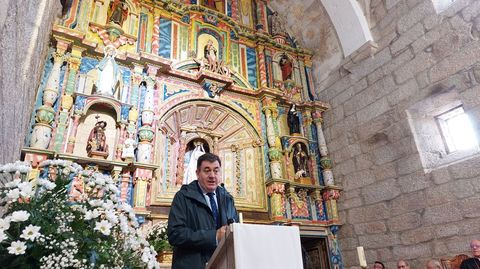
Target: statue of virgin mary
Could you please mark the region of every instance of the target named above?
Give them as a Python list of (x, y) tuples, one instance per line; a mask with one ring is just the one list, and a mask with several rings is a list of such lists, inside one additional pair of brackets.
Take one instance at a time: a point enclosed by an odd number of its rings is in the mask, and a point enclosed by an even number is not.
[(197, 179), (196, 172), (197, 166), (197, 162), (198, 158), (204, 154), (205, 154), (205, 149), (204, 151), (203, 143), (200, 141), (195, 141), (194, 144), (195, 148), (191, 151), (187, 166), (184, 174), (184, 178), (182, 184), (188, 184)]
[(97, 83), (97, 88), (96, 93), (102, 95), (113, 97), (117, 89), (121, 88), (122, 80), (122, 73), (118, 65), (115, 60), (117, 52), (114, 46), (109, 45), (104, 48), (104, 58), (99, 63), (96, 68), (98, 69), (99, 73)]

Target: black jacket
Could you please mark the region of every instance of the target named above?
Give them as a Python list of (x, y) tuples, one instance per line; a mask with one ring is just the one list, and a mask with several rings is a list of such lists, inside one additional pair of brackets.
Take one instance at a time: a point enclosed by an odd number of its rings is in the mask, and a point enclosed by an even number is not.
[(469, 258), (463, 261), (460, 266), (460, 269), (476, 269), (480, 268), (480, 259), (478, 258), (472, 257), (474, 258)]
[[(172, 269), (203, 269), (213, 253), (217, 245), (216, 238), (216, 227), (212, 213), (198, 185), (198, 181), (196, 180), (188, 185), (183, 185), (174, 198), (171, 207), (168, 220), (168, 238), (170, 243), (173, 247), (173, 258)], [(223, 187), (217, 187), (216, 194), (219, 213), (222, 226), (227, 224), (227, 219), (232, 219), (237, 223), (238, 217), (234, 204), (233, 198)]]

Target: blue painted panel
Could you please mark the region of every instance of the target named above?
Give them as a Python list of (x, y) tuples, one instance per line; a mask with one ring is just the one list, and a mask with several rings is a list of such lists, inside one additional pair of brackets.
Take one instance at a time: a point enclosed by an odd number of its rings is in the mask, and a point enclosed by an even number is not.
[(85, 74), (89, 72), (91, 70), (97, 65), (99, 61), (96, 59), (85, 57), (84, 56), (81, 60), (81, 64), (79, 68), (79, 73), (81, 74)]
[(171, 42), (172, 22), (169, 20), (161, 18), (160, 20), (160, 24), (159, 45), (159, 53), (158, 51), (159, 56), (169, 59), (171, 58)]
[(247, 58), (248, 78), (249, 83), (254, 87), (257, 88), (258, 86), (257, 69), (257, 65), (256, 50), (253, 48), (247, 47), (247, 52), (246, 50)]

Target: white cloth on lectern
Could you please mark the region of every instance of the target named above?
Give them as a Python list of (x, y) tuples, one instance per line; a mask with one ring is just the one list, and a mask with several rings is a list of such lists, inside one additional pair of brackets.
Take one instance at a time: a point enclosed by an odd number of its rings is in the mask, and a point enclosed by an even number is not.
[(203, 147), (203, 143), (198, 143), (192, 153), (191, 153), (189, 162), (187, 166), (187, 168), (184, 174), (184, 178), (182, 184), (188, 184), (197, 179), (196, 172), (197, 166), (197, 162), (198, 158), (204, 154), (205, 154), (205, 151)]
[(286, 269), (303, 269), (299, 228), (295, 227), (264, 225), (243, 224), (235, 223), (233, 228), (235, 257), (235, 269), (265, 268)]

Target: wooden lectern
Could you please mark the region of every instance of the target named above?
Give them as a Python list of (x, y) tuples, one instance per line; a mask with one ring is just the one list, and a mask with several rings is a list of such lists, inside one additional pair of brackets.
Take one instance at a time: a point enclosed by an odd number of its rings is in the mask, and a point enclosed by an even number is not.
[(266, 268), (285, 269), (303, 269), (299, 228), (288, 226), (260, 225), (235, 223), (230, 225), (225, 237), (219, 244), (207, 265), (206, 269), (262, 269)]

